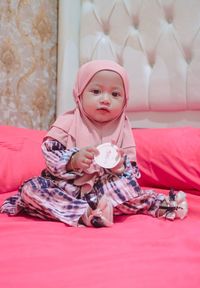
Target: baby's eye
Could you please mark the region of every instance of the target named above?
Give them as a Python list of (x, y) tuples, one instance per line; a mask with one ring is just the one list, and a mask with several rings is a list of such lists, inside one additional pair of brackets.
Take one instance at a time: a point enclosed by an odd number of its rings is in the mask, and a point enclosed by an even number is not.
[(94, 89), (90, 91), (92, 92), (92, 93), (96, 95), (100, 94), (102, 92), (98, 89)]
[(120, 92), (116, 91), (113, 91), (112, 94), (113, 97), (116, 97), (121, 96)]

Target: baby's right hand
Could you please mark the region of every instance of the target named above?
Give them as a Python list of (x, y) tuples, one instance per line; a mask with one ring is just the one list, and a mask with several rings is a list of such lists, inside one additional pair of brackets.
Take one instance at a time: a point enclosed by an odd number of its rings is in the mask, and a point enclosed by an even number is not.
[(111, 168), (112, 173), (117, 174), (119, 175), (123, 173), (125, 169), (124, 162), (124, 150), (122, 148), (118, 148), (118, 152), (120, 159), (119, 163), (115, 166), (116, 167)]
[(79, 169), (83, 171), (87, 170), (93, 162), (94, 158), (95, 155), (96, 157), (99, 153), (96, 147), (94, 146), (90, 146), (81, 149), (72, 156), (71, 161), (71, 165), (73, 169)]

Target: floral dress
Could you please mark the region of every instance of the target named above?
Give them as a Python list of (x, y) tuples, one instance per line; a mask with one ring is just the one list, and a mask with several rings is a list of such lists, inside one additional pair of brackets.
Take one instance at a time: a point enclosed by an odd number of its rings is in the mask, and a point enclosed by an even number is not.
[[(74, 180), (80, 177), (80, 172), (74, 171), (66, 171), (66, 166), (73, 154), (80, 150), (75, 147), (71, 149), (67, 149), (58, 141), (51, 139), (46, 139), (42, 145), (42, 149), (46, 163), (46, 169), (42, 171), (41, 176), (30, 179), (24, 182), (17, 194), (7, 199), (3, 204), (0, 211), (12, 215), (16, 215), (20, 213), (24, 213), (44, 219), (49, 220), (55, 220), (63, 222), (71, 226), (78, 226), (81, 218), (87, 210), (89, 206), (86, 195), (82, 195), (80, 191), (80, 187), (74, 184)], [(140, 174), (136, 163), (131, 163), (126, 155), (125, 158), (125, 172), (121, 175), (112, 174), (110, 170), (106, 169), (95, 181), (92, 191), (98, 201), (104, 194), (108, 197), (112, 203), (114, 215), (132, 214), (141, 213), (158, 217), (158, 211), (161, 204), (166, 197), (162, 194), (158, 194), (154, 191), (150, 190), (142, 190), (137, 181), (140, 176)]]

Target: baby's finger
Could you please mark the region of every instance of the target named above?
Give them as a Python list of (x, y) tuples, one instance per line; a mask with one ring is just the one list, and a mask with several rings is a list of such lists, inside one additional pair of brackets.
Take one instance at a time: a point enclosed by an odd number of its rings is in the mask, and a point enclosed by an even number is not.
[(99, 153), (98, 149), (94, 146), (89, 147), (87, 148), (87, 152), (91, 152), (90, 153), (93, 157), (98, 155)]
[(88, 152), (85, 154), (85, 158), (89, 160), (90, 161), (92, 161), (93, 160), (95, 155), (94, 152)]
[(112, 145), (116, 145), (116, 141), (113, 139), (112, 138), (111, 143)]
[(126, 167), (122, 166), (120, 167), (114, 171), (116, 172), (114, 173), (121, 174), (124, 172), (125, 168)]
[(125, 154), (123, 149), (122, 148), (118, 148), (118, 152), (121, 157), (125, 155), (123, 154)]
[(115, 169), (117, 169), (123, 166), (123, 162), (124, 162), (122, 158), (114, 168)]

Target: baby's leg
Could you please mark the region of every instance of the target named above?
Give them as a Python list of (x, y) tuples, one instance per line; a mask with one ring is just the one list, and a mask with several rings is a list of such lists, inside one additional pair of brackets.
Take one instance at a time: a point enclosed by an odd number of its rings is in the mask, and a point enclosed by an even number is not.
[(24, 183), (20, 190), (21, 196), (20, 202), (19, 204), (24, 207), (24, 210), (27, 214), (45, 219), (61, 221), (71, 226), (78, 226), (79, 218), (85, 213), (88, 208), (87, 202), (81, 199), (77, 199), (66, 193), (66, 192), (54, 185), (54, 183), (48, 179), (41, 177), (36, 177)]
[(111, 202), (109, 198), (104, 195), (103, 196), (101, 195), (97, 200), (97, 202), (95, 206), (93, 202), (91, 205), (92, 200), (87, 198), (94, 198), (93, 195), (95, 196), (95, 192), (92, 192), (85, 196), (90, 207), (89, 208), (86, 213), (82, 216), (82, 220), (85, 225), (89, 226), (93, 226), (97, 228), (104, 227), (108, 227), (112, 226), (113, 222), (113, 207)]
[(159, 216), (159, 209), (161, 205), (165, 199), (165, 196), (161, 194), (157, 194), (155, 191), (151, 190), (142, 190), (137, 194), (139, 195), (135, 196), (127, 201), (126, 201), (121, 204), (116, 206), (114, 210), (115, 215), (124, 214), (144, 214), (151, 215), (155, 217)]
[(166, 219), (173, 220), (176, 218), (184, 219), (187, 214), (188, 208), (184, 192), (180, 191), (176, 193), (171, 189), (168, 197), (162, 194), (159, 194), (152, 190), (142, 190), (138, 196), (131, 199), (115, 207), (114, 211), (115, 215), (126, 214), (143, 214), (150, 215), (154, 217), (165, 217)]

